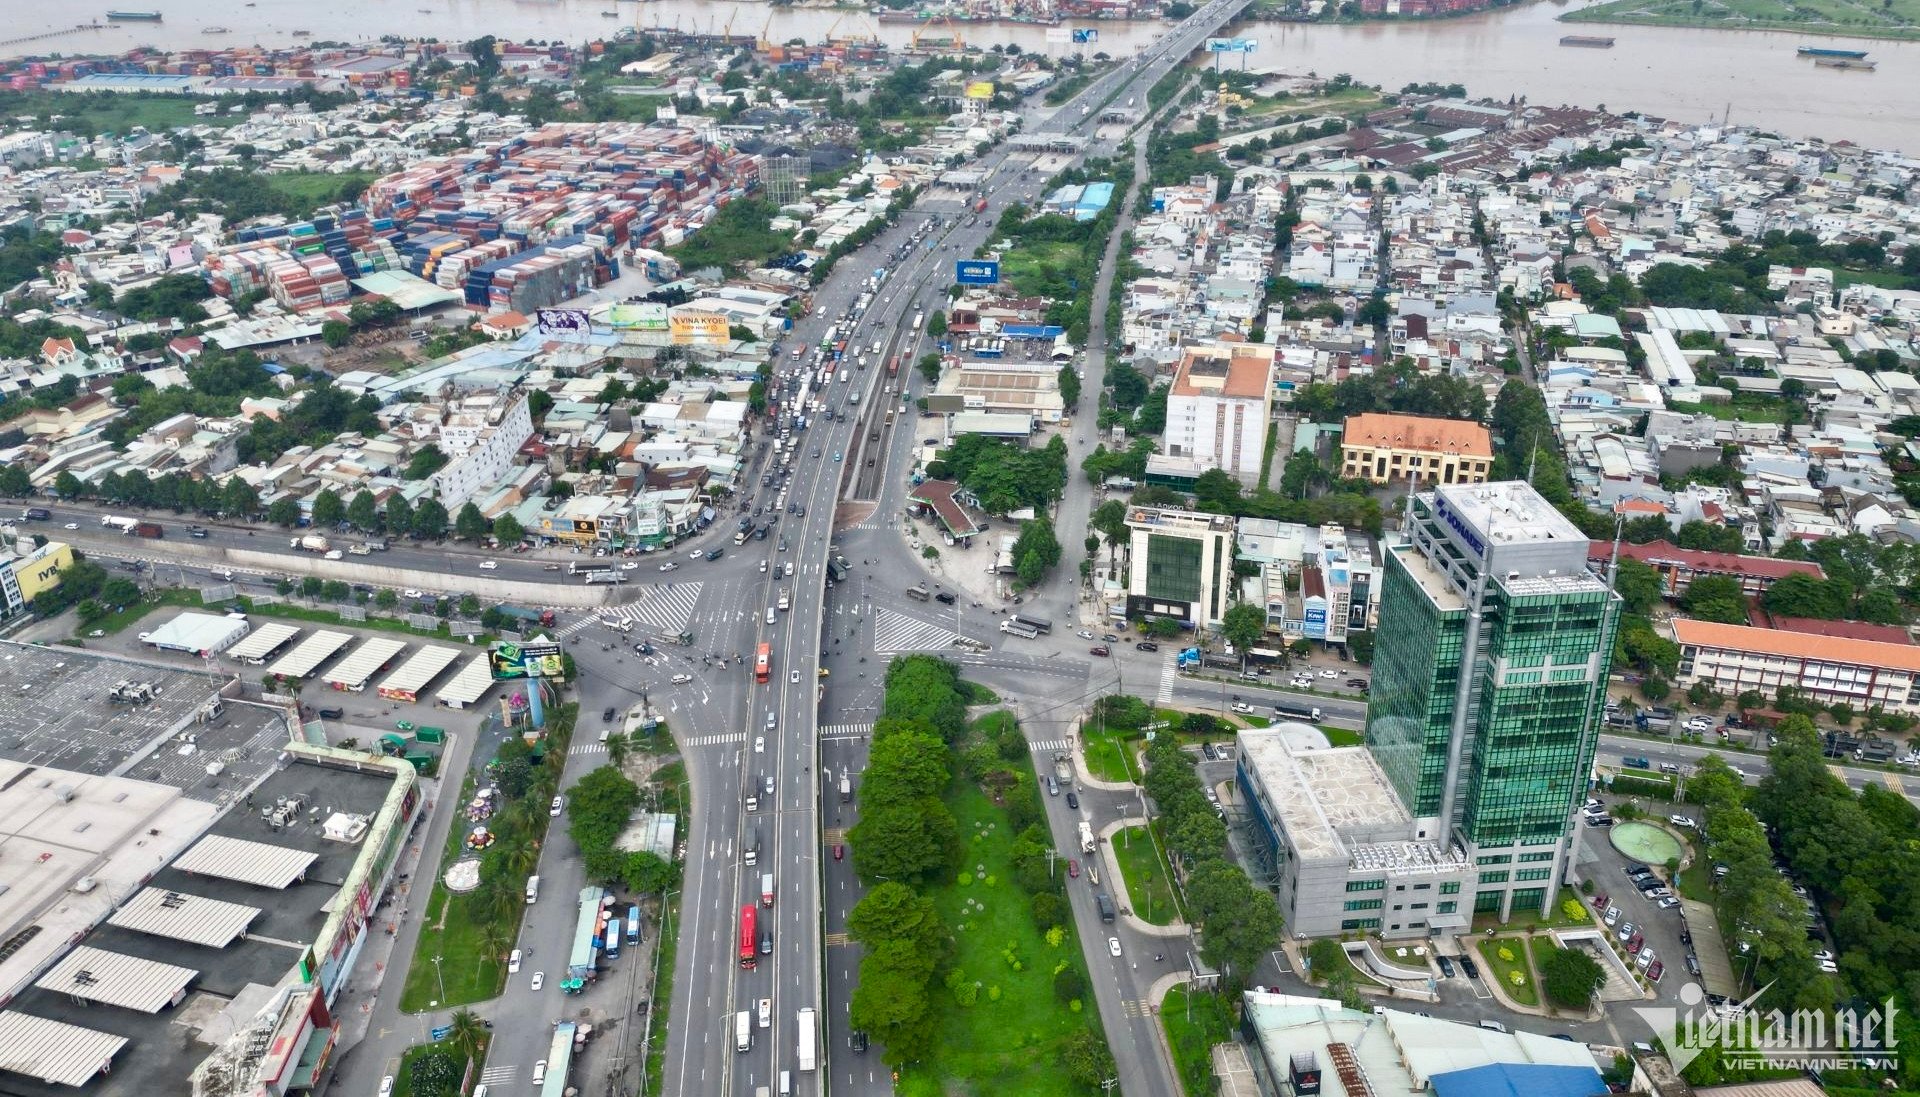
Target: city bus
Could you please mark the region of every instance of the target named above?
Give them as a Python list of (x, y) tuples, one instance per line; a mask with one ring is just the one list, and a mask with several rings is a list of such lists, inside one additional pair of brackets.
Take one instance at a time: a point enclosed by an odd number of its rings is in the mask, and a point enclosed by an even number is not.
[(613, 570), (614, 564), (606, 562), (575, 561), (568, 564), (568, 573), (572, 575), (583, 575)]
[(758, 645), (755, 659), (754, 674), (756, 683), (765, 684), (769, 682), (770, 676), (771, 644), (763, 642)]
[(625, 940), (628, 945), (637, 945), (640, 940), (640, 908), (636, 905), (631, 905), (627, 912), (625, 928)]
[(1011, 622), (1029, 628), (1041, 635), (1051, 634), (1051, 621), (1026, 614), (1014, 614), (1007, 619)]
[(752, 904), (746, 904), (741, 907), (739, 939), (739, 965), (743, 970), (755, 970), (757, 963), (757, 908)]

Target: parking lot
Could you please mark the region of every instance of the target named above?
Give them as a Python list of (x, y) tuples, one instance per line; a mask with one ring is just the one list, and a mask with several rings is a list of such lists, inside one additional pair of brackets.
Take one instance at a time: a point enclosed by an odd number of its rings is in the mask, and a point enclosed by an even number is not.
[[(1616, 911), (1606, 929), (1611, 940), (1623, 945), (1637, 935), (1643, 942), (1631, 961), (1644, 974), (1655, 961), (1662, 963), (1662, 976), (1654, 986), (1661, 999), (1676, 999), (1681, 985), (1698, 979), (1690, 973), (1685, 959), (1693, 948), (1678, 894), (1662, 894), (1670, 889), (1644, 891), (1629, 874), (1630, 869), (1645, 867), (1664, 885), (1665, 866), (1633, 861), (1613, 846), (1613, 828), (1582, 823), (1576, 826), (1580, 848), (1578, 859), (1580, 876), (1593, 882), (1594, 890), (1586, 899), (1606, 924), (1609, 910)], [(1640, 962), (1639, 953), (1652, 949), (1654, 961)], [(1598, 796), (1609, 808), (1617, 798)], [(1684, 834), (1682, 829), (1666, 824), (1666, 829)], [(1654, 815), (1664, 825), (1666, 816)]]
[[(221, 803), (274, 767), (279, 747), (286, 739), (285, 722), (276, 711), (259, 706), (216, 703), (220, 678), (203, 671), (67, 648), (0, 642), (0, 678), (13, 685), (0, 691), (0, 756), (28, 764), (98, 774), (113, 774), (177, 785), (191, 797)], [(115, 687), (122, 682), (137, 688), (139, 700), (115, 701)]]

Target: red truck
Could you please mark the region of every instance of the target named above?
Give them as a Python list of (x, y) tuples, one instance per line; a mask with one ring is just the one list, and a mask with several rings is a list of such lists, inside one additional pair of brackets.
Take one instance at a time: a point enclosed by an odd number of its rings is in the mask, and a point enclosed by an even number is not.
[(985, 212), (987, 208), (987, 200), (984, 198), (977, 200), (973, 208), (976, 214)]
[(148, 522), (141, 522), (134, 525), (130, 531), (134, 535), (139, 537), (156, 539), (164, 537), (164, 531), (162, 526), (156, 523)]

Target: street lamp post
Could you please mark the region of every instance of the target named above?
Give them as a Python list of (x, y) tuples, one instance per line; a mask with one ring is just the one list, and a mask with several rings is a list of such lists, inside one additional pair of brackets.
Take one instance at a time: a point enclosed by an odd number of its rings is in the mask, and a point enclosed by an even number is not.
[(439, 993), (439, 998), (442, 1003), (446, 1000), (442, 975), (442, 963), (443, 957), (439, 954), (430, 958), (435, 966), (436, 976), (436, 982)]

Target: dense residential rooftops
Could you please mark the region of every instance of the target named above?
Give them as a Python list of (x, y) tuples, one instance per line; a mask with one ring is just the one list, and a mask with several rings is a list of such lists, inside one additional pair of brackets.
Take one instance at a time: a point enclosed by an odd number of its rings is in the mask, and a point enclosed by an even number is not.
[(1880, 668), (1910, 674), (1920, 674), (1920, 647), (1848, 638), (1726, 624), (1676, 617), (1672, 622), (1675, 639), (1683, 646), (1724, 649), (1771, 656), (1794, 661), (1821, 662)]

